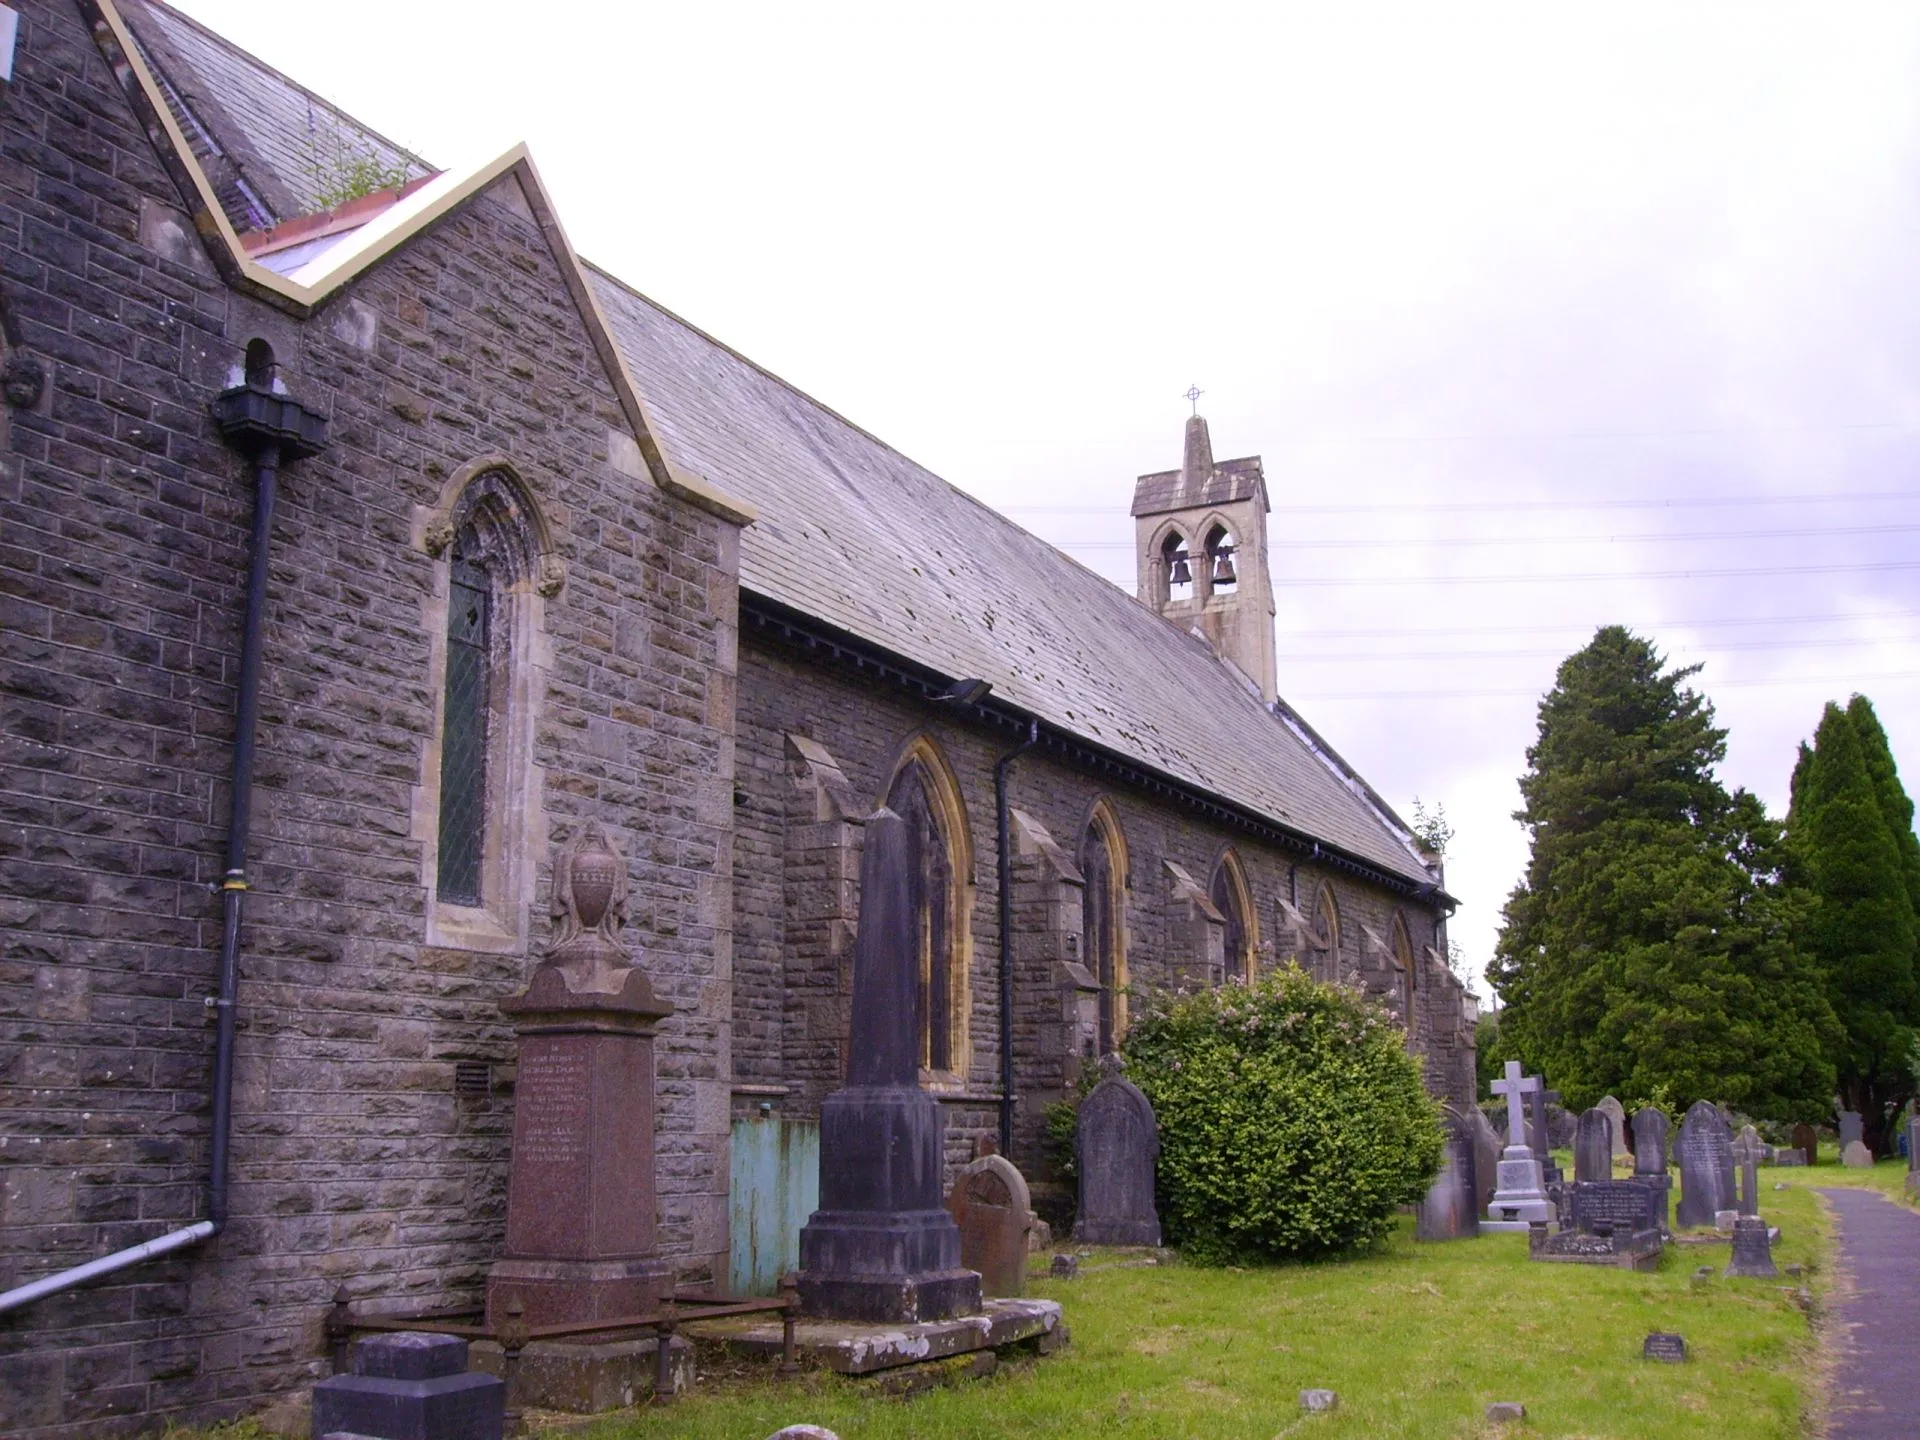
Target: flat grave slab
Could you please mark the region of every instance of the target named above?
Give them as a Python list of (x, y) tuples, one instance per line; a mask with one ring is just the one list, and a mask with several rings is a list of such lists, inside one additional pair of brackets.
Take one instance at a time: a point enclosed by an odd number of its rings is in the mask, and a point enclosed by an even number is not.
[[(1028, 1298), (990, 1298), (984, 1301), (982, 1313), (945, 1320), (889, 1326), (802, 1318), (795, 1325), (796, 1357), (801, 1364), (856, 1376), (978, 1352), (1032, 1343), (1043, 1354), (1065, 1347), (1067, 1334), (1062, 1307), (1058, 1301)], [(782, 1344), (782, 1324), (744, 1317), (735, 1320), (700, 1323), (698, 1334), (750, 1355), (779, 1356)]]

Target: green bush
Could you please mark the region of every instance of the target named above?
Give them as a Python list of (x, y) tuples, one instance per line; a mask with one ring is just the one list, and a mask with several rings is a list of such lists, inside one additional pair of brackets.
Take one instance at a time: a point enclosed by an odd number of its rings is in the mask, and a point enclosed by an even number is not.
[(1385, 1013), (1349, 990), (1317, 982), (1292, 965), (1251, 987), (1238, 985), (1150, 1002), (1124, 1041), (1130, 1077), (1154, 1105), (1162, 1139), (1157, 1184), (1162, 1222), (1170, 1241), (1202, 1264), (1326, 1256), (1378, 1240), (1390, 1232), (1397, 1207), (1420, 1200), (1439, 1167), (1443, 1143), (1439, 1105), (1424, 1092), (1420, 1062), (1406, 1051), (1403, 1032)]

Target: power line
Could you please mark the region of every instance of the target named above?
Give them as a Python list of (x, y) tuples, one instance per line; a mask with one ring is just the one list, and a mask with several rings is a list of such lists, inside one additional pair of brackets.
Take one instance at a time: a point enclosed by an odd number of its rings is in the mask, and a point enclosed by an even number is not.
[[(1536, 500), (1419, 501), (1300, 505), (1280, 504), (1271, 507), (1276, 514), (1317, 514), (1518, 512), (1617, 509), (1648, 510), (1734, 506), (1920, 501), (1920, 489), (1907, 490), (1649, 498), (1589, 498)], [(1114, 505), (1023, 505), (998, 507), (1005, 514), (1071, 514), (1120, 515)]]
[[(1288, 697), (1290, 702), (1313, 703), (1349, 700), (1392, 701), (1480, 698), (1542, 697), (1546, 691), (1538, 687), (1527, 688), (1322, 692)], [(1709, 688), (1778, 688), (1815, 685), (1837, 685), (1856, 689), (1863, 682), (1920, 678), (1920, 669), (1845, 676), (1806, 676), (1779, 678), (1717, 680)]]
[(1275, 589), (1340, 588), (1400, 586), (1555, 583), (1571, 582), (1669, 580), (1881, 572), (1920, 569), (1920, 560), (1824, 565), (1752, 567), (1721, 567), (1660, 571), (1568, 572), (1541, 574), (1284, 578), (1273, 581)]
[[(1319, 629), (1290, 639), (1362, 639), (1385, 638), (1409, 640), (1425, 637), (1486, 635), (1557, 634), (1592, 629), (1581, 621), (1523, 626), (1467, 626), (1427, 628)], [(1791, 624), (1819, 624), (1920, 618), (1920, 610), (1834, 613), (1791, 616), (1749, 616), (1686, 620), (1664, 620), (1628, 625), (1635, 630), (1739, 628)]]
[[(1662, 542), (1716, 542), (1773, 539), (1803, 540), (1816, 537), (1900, 534), (1920, 531), (1920, 524), (1900, 524), (1734, 531), (1648, 532), (1607, 535), (1509, 536), (1473, 537), (1433, 536), (1411, 539), (1334, 539), (1284, 540), (1273, 547), (1277, 552), (1322, 549), (1365, 549), (1388, 550), (1505, 546), (1584, 545)], [(1122, 540), (1052, 541), (1063, 549), (1133, 550), (1134, 542)]]
[[(1387, 651), (1354, 654), (1330, 654), (1316, 655), (1293, 652), (1280, 654), (1277, 659), (1301, 663), (1371, 663), (1379, 661), (1417, 661), (1508, 660), (1550, 658), (1565, 658), (1568, 652), (1564, 648), (1523, 650)], [(1889, 643), (1884, 637), (1846, 637), (1838, 639), (1810, 640), (1806, 639), (1729, 642), (1702, 648), (1707, 655), (1746, 651), (1819, 648), (1825, 650)], [(1891, 643), (1914, 643), (1905, 637), (1899, 637)]]

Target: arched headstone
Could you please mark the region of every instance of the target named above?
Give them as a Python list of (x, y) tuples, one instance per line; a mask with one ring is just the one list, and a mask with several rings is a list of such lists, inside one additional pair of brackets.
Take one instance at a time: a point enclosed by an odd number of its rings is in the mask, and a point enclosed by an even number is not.
[(1086, 1244), (1157, 1246), (1162, 1242), (1154, 1195), (1155, 1163), (1160, 1148), (1155, 1117), (1150, 1102), (1141, 1090), (1124, 1077), (1125, 1062), (1116, 1053), (1101, 1057), (1102, 1079), (1080, 1104), (1076, 1137), (1078, 1204), (1073, 1239)]
[(1018, 1169), (1004, 1155), (992, 1154), (973, 1161), (959, 1172), (945, 1202), (961, 1233), (961, 1265), (980, 1274), (983, 1294), (999, 1298), (1024, 1294), (1029, 1235), (1035, 1225), (1028, 1185)]
[(1607, 1095), (1600, 1100), (1595, 1108), (1605, 1113), (1612, 1124), (1612, 1155), (1617, 1158), (1625, 1157), (1633, 1153), (1628, 1141), (1627, 1117), (1623, 1105), (1615, 1096)]
[(1682, 1124), (1674, 1150), (1681, 1169), (1681, 1197), (1676, 1213), (1676, 1224), (1682, 1227), (1713, 1225), (1718, 1212), (1736, 1208), (1732, 1153), (1732, 1132), (1717, 1107), (1703, 1100), (1690, 1107)]

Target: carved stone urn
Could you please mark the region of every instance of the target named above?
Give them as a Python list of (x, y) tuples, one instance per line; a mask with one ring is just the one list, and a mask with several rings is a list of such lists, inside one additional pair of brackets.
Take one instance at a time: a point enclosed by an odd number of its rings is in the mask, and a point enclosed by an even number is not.
[(504, 1256), (490, 1272), (487, 1295), (488, 1322), (497, 1324), (512, 1301), (521, 1301), (525, 1323), (535, 1326), (649, 1313), (671, 1289), (671, 1269), (656, 1253), (653, 1033), (673, 1007), (656, 998), (645, 974), (628, 962), (621, 934), (626, 912), (627, 864), (598, 824), (588, 824), (555, 863), (553, 877), (554, 939), (525, 992), (500, 1002), (519, 1039)]

